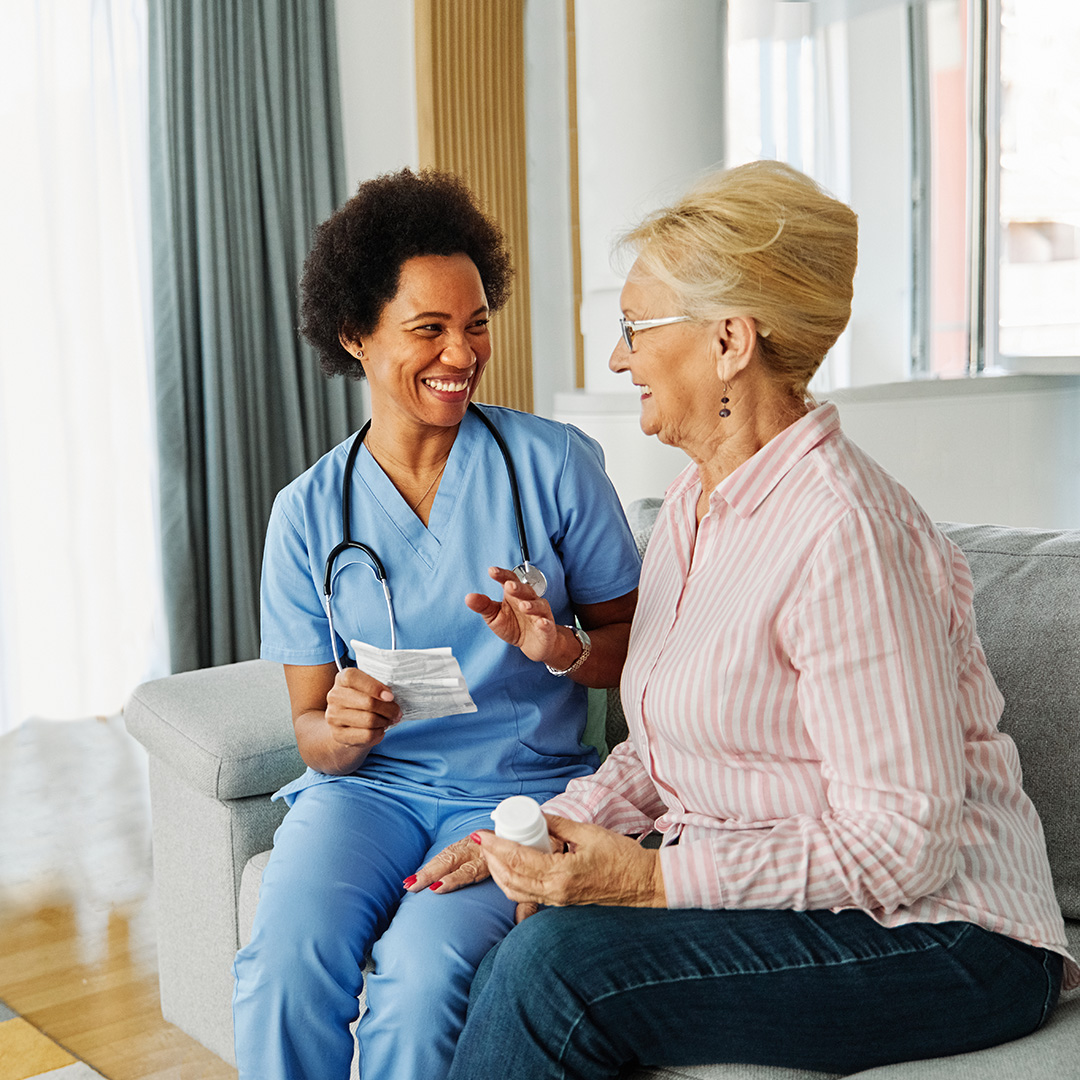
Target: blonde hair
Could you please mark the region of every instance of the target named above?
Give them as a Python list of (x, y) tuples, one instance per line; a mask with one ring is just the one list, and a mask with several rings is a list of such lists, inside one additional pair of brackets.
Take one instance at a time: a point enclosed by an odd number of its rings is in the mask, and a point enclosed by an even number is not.
[(849, 321), (857, 250), (857, 217), (849, 207), (830, 196), (811, 179), (782, 162), (761, 160), (712, 174), (698, 183), (673, 205), (655, 212), (621, 238), (620, 246), (636, 252), (640, 266), (674, 291), (685, 315), (708, 320), (736, 316), (752, 316), (758, 327), (758, 357), (782, 387), (801, 400), (807, 400), (807, 384)]

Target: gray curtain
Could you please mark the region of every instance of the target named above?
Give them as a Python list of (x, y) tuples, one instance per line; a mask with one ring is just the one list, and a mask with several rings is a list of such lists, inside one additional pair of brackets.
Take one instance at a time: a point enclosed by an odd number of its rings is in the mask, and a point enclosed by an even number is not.
[(362, 399), (357, 385), (322, 377), (314, 353), (298, 340), (296, 286), (313, 227), (341, 204), (345, 186), (332, 0), (151, 0), (149, 5), (151, 202), (156, 396), (160, 477), (162, 553), (172, 669), (179, 671), (253, 658), (259, 647), (259, 574), (266, 522), (276, 491), (362, 422)]

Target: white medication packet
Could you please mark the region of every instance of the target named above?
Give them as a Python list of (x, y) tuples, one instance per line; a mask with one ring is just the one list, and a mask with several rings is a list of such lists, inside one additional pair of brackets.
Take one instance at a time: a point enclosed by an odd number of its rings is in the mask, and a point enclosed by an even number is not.
[(457, 661), (450, 647), (416, 650), (405, 649), (391, 650), (378, 648), (354, 639), (351, 644), (359, 668), (391, 689), (402, 712), (402, 720), (418, 720), (477, 711)]

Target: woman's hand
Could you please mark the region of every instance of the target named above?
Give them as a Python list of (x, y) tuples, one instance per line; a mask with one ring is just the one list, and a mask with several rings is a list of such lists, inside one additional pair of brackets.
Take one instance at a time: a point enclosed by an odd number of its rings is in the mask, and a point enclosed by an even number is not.
[[(537, 597), (532, 587), (520, 582), (513, 572), (499, 567), (491, 567), (489, 575), (504, 588), (501, 602), (479, 593), (470, 593), (465, 598), (465, 605), (482, 616), (491, 630), (504, 641), (519, 648), (531, 660), (555, 664), (556, 654), (560, 652), (560, 636), (549, 603)], [(574, 638), (574, 644), (580, 653), (580, 646)]]
[(401, 720), (401, 710), (390, 689), (354, 667), (340, 673), (334, 663), (309, 666), (285, 665), (285, 681), (293, 708), (293, 726), (296, 731), (296, 743), (306, 766), (341, 777), (355, 771), (372, 747), (378, 745), (389, 727)]
[(316, 770), (333, 775), (346, 775), (355, 771), (373, 747), (382, 741), (386, 729), (399, 720), (401, 713), (390, 689), (356, 668), (339, 672), (333, 662), (315, 666), (284, 665), (298, 747), (305, 764)]
[(471, 837), (467, 837), (448, 846), (426, 863), (413, 875), (403, 882), (408, 892), (418, 893), (428, 888), (441, 894), (451, 892), (459, 888), (486, 880), (490, 875), (482, 851)]
[(535, 911), (537, 905), (562, 906), (589, 904), (642, 907), (667, 907), (658, 851), (644, 848), (635, 840), (595, 825), (576, 822), (553, 815), (545, 815), (551, 835), (566, 845), (565, 852), (546, 855), (536, 850), (502, 839), (487, 831), (476, 832), (491, 875), (508, 898), (518, 901), (518, 921)]

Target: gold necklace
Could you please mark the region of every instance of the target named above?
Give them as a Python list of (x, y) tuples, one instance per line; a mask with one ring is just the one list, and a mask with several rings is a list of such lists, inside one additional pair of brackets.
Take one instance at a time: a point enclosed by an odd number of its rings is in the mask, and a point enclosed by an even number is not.
[[(424, 492), (416, 502), (411, 504), (406, 500), (411, 512), (415, 512), (427, 497), (443, 473), (449, 458), (449, 451), (441, 464), (438, 471)], [(394, 483), (390, 473), (382, 463), (370, 444), (370, 439), (365, 439), (365, 446), (368, 452), (379, 467), (384, 473)], [(390, 454), (385, 454), (387, 459), (398, 464), (397, 460)]]
[(421, 505), (431, 491), (435, 484), (439, 479), (445, 469), (449, 455), (447, 455), (434, 478), (422, 495), (416, 502), (409, 507), (413, 513)]

